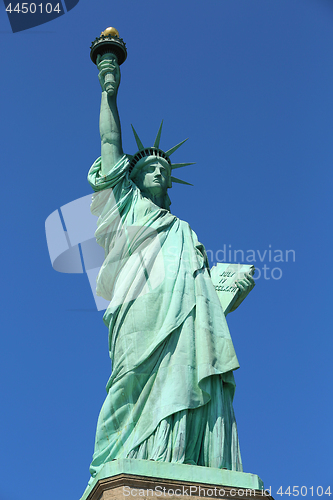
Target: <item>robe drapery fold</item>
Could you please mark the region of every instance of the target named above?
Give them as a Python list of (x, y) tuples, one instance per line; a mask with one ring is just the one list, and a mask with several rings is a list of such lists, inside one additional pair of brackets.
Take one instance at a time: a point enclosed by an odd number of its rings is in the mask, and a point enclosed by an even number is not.
[(96, 160), (88, 173), (88, 179), (95, 192), (91, 209), (98, 218), (96, 236), (97, 241), (105, 250), (105, 259), (97, 279), (97, 294), (110, 301), (103, 319), (109, 330), (109, 349), (112, 362), (112, 374), (107, 385), (107, 396), (100, 413), (97, 426), (94, 455), (90, 470), (93, 477), (105, 462), (118, 458), (140, 458), (194, 464), (242, 471), (236, 423), (232, 405), (235, 385), (232, 371), (239, 367), (223, 311), (210, 277), (208, 262), (205, 250), (188, 224), (146, 198), (128, 176), (128, 159), (125, 155), (107, 175), (101, 175), (101, 159)]

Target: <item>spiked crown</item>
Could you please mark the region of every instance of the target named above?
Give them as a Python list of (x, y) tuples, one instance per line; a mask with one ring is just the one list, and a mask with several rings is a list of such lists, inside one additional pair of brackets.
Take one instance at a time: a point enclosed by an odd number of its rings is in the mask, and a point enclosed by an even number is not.
[[(139, 151), (133, 156), (131, 158), (129, 166), (129, 170), (130, 178), (134, 178), (137, 173), (145, 164), (144, 159), (153, 156), (153, 157), (162, 158), (169, 164), (171, 173), (173, 169), (175, 169), (194, 164), (195, 163), (176, 163), (172, 164), (169, 156), (177, 150), (187, 139), (184, 140), (172, 148), (165, 152), (159, 148), (160, 139), (162, 130), (163, 120), (162, 121), (153, 146), (148, 148), (144, 147), (132, 124), (132, 128)], [(171, 182), (189, 185), (193, 185), (175, 177), (171, 175), (170, 178)]]

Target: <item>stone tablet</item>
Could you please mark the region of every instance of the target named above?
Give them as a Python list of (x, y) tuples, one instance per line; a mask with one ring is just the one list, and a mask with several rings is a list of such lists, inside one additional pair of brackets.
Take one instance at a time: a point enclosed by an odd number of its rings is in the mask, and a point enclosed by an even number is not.
[(254, 275), (255, 269), (253, 265), (234, 264), (224, 263), (219, 263), (211, 268), (211, 277), (223, 309), (225, 315), (229, 313), (233, 307), (241, 292), (234, 282), (244, 278), (245, 274)]

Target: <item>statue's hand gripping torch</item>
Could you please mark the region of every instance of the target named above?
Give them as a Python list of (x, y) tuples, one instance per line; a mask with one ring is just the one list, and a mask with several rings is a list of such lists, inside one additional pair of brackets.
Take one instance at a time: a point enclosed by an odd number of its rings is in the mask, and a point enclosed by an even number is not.
[(98, 55), (96, 60), (99, 71), (99, 80), (103, 91), (107, 91), (108, 95), (112, 95), (116, 94), (120, 81), (120, 71), (116, 56), (110, 53), (102, 56)]

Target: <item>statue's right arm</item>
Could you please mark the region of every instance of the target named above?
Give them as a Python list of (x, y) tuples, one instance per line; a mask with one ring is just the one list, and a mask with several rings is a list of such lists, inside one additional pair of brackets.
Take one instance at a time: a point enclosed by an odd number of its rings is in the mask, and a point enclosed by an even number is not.
[(117, 93), (120, 81), (120, 72), (119, 67), (115, 59), (110, 58), (108, 54), (99, 59), (97, 63), (102, 91), (99, 126), (100, 130), (101, 143), (102, 175), (106, 175), (118, 162), (123, 156), (120, 121), (117, 106)]

